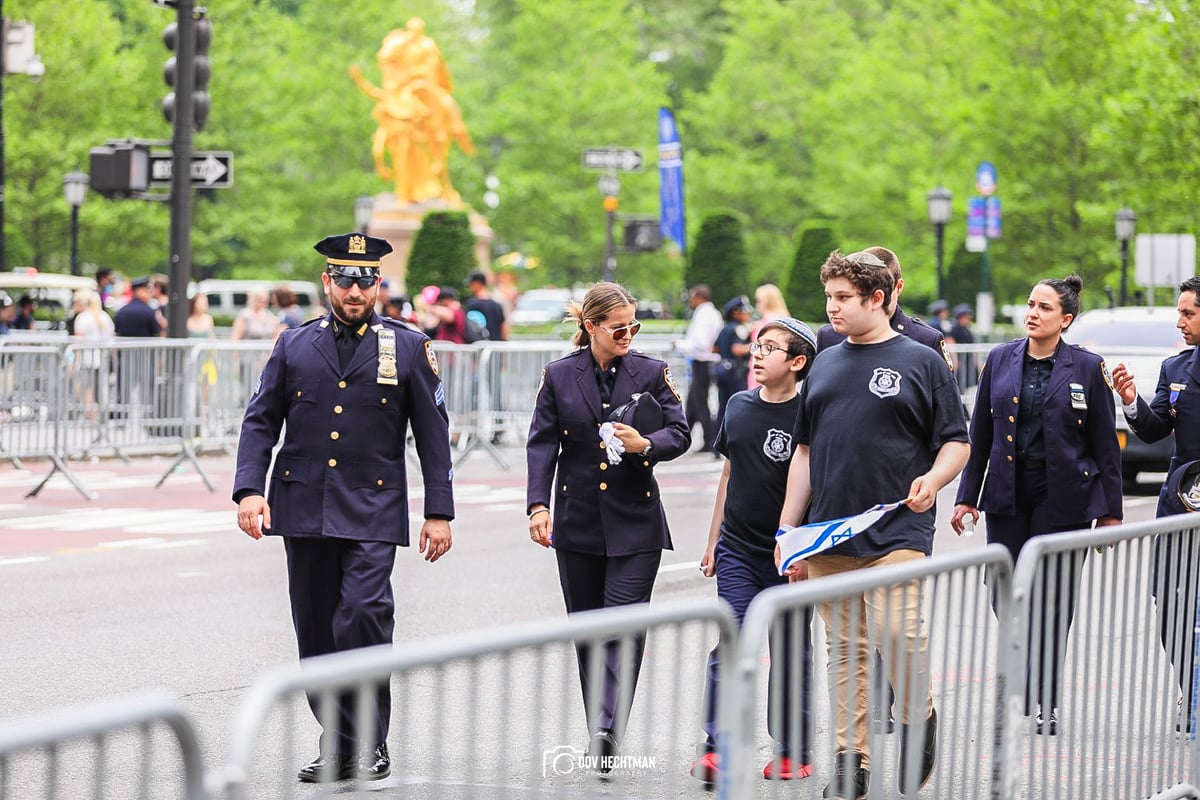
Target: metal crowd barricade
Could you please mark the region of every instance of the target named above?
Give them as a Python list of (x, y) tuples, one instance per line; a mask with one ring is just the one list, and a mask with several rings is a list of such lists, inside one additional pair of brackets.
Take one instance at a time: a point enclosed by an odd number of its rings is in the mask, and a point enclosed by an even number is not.
[(483, 367), (483, 344), (459, 345), (435, 340), (433, 344), (444, 389), (446, 406), (449, 416), (452, 441), (457, 452), (453, 463), (458, 464), (477, 448), (483, 448), (502, 469), (509, 470), (508, 464), (483, 430), (483, 418), (480, 412), (480, 401), (489, 392), (487, 375)]
[[(1190, 514), (1134, 524), (1032, 538), (1022, 551), (1014, 574), (1014, 632), (1009, 669), (1014, 681), (1008, 707), (1004, 797), (1077, 798), (1196, 797), (1200, 779), (1200, 759), (1196, 738), (1196, 696), (1187, 690), (1197, 684), (1196, 632), (1200, 630), (1196, 599), (1200, 586), (1200, 516)], [(1057, 705), (1056, 735), (1037, 734), (1030, 718), (1038, 702)], [(1054, 666), (1061, 659), (1059, 690), (1054, 698)]]
[(260, 340), (238, 341), (206, 339), (193, 341), (194, 354), (192, 380), (195, 386), (194, 398), (196, 418), (199, 422), (199, 435), (203, 449), (221, 448), (231, 451), (236, 447), (245, 410), (264, 366), (273, 348), (273, 342)]
[(40, 483), (27, 493), (26, 497), (36, 496), (56, 473), (61, 473), (79, 493), (89, 500), (94, 498), (77, 476), (67, 467), (64, 445), (64, 422), (69, 412), (68, 384), (65, 379), (64, 360), (59, 348), (51, 346), (9, 346), (0, 347), (0, 458), (8, 458), (20, 467), (22, 459), (50, 461), (51, 469)]
[[(735, 766), (731, 798), (793, 796), (794, 783), (774, 781), (762, 791), (762, 765), (774, 756), (759, 715), (767, 679), (761, 672), (764, 646), (771, 640), (774, 652), (781, 652), (785, 633), (791, 633), (792, 660), (787, 674), (771, 675), (777, 689), (790, 688), (794, 704), (800, 703), (803, 668), (813, 669), (812, 701), (814, 728), (810, 733), (816, 772), (810, 780), (819, 788), (833, 780), (837, 717), (830, 705), (836, 701), (855, 706), (851, 690), (828, 691), (840, 683), (840, 669), (829, 663), (822, 640), (865, 639), (867, 653), (881, 652), (896, 677), (896, 729), (892, 737), (874, 729), (867, 731), (870, 752), (870, 797), (900, 797), (898, 778), (905, 704), (914, 708), (907, 756), (909, 769), (918, 775), (926, 695), (930, 690), (938, 717), (936, 766), (923, 796), (943, 798), (981, 798), (994, 794), (1006, 676), (1001, 666), (1007, 627), (997, 620), (1006, 619), (1012, 561), (1004, 547), (990, 546), (983, 549), (842, 574), (768, 589), (755, 598), (746, 615), (733, 668), (725, 670), (737, 684), (732, 704), (738, 715), (729, 721), (730, 739), (721, 763)], [(868, 612), (889, 616), (898, 593), (920, 603), (920, 625), (928, 634), (925, 656), (857, 621)], [(849, 627), (840, 626), (836, 619), (813, 625), (813, 664), (808, 666), (800, 655), (798, 628), (807, 613), (820, 620), (822, 605), (848, 604)], [(888, 676), (879, 674), (873, 654), (865, 664), (851, 657), (848, 671), (868, 678), (868, 711), (864, 720), (869, 727), (871, 703), (887, 708)], [(790, 739), (798, 748), (801, 732), (797, 714)], [(768, 713), (774, 717), (780, 713), (777, 690)], [(799, 752), (786, 754), (804, 764)], [(849, 725), (853, 739), (855, 721), (851, 715)], [(994, 597), (1000, 615), (991, 610)]]
[(178, 699), (164, 692), (146, 691), (0, 723), (0, 800), (32, 800), (36, 798), (121, 798), (205, 800), (204, 773), (197, 736)]
[[(671, 797), (692, 789), (694, 782), (687, 774), (700, 733), (700, 706), (708, 651), (721, 637), (731, 657), (737, 634), (728, 607), (707, 602), (616, 608), (442, 638), (434, 641), (352, 651), (275, 669), (254, 682), (239, 706), (220, 783), (228, 800), (297, 797), (296, 769), (317, 754), (318, 728), (305, 703), (305, 692), (312, 695), (327, 730), (336, 730), (335, 696), (352, 691), (359, 720), (373, 714), (377, 687), (390, 684), (392, 778), (381, 782), (389, 797), (420, 798), (503, 796), (576, 797), (595, 790), (597, 761), (587, 754), (588, 733), (578, 678), (577, 644), (588, 648), (581, 659), (598, 675), (604, 642), (616, 647), (623, 687), (631, 687), (632, 657), (639, 639), (645, 638), (645, 654), (630, 718), (617, 757), (607, 762), (608, 790), (620, 796)], [(597, 690), (588, 698), (593, 709), (599, 701)]]
[(574, 348), (567, 342), (517, 342), (491, 342), (486, 346), (484, 355), (487, 384), (479, 397), (484, 433), (490, 441), (507, 441), (523, 444), (526, 439), (543, 369), (550, 362), (565, 355)]

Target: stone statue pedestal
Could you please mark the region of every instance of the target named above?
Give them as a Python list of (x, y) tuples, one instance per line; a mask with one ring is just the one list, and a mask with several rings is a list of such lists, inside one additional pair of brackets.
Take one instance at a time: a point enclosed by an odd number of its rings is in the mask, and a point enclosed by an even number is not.
[[(475, 254), (481, 270), (486, 270), (490, 265), (491, 248), (494, 238), (494, 233), (485, 217), (465, 206), (455, 206), (443, 200), (435, 199), (419, 203), (399, 204), (392, 193), (380, 193), (373, 198), (372, 214), (366, 231), (369, 235), (387, 240), (393, 246), (393, 252), (383, 257), (381, 267), (382, 276), (388, 279), (393, 296), (402, 291), (411, 295), (423, 287), (406, 287), (406, 275), (407, 263), (413, 240), (426, 214), (435, 211), (467, 211), (471, 230), (475, 237)], [(464, 274), (459, 282), (465, 281), (468, 276)]]

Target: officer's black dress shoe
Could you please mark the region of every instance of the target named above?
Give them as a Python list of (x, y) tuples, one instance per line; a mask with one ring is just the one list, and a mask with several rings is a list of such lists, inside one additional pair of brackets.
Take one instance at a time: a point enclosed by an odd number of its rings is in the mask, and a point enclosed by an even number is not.
[(358, 777), (362, 780), (370, 781), (383, 779), (391, 775), (391, 763), (386, 743), (381, 743), (372, 752), (361, 757), (358, 763)]
[(617, 754), (618, 746), (614, 733), (611, 729), (601, 728), (594, 733), (589, 743), (587, 756), (595, 758), (596, 770), (601, 774), (607, 774), (612, 771), (612, 758)]
[(310, 783), (333, 782), (349, 779), (355, 775), (358, 764), (357, 759), (352, 756), (328, 756), (323, 754), (301, 768), (298, 773), (299, 782)]
[[(926, 785), (930, 779), (936, 762), (937, 744), (937, 715), (935, 709), (931, 709), (930, 715), (924, 722), (913, 725), (902, 724), (902, 734), (898, 777), (899, 789), (902, 794), (913, 794)], [(917, 746), (920, 754), (917, 766), (918, 774), (911, 774), (909, 764), (909, 752), (911, 746)]]

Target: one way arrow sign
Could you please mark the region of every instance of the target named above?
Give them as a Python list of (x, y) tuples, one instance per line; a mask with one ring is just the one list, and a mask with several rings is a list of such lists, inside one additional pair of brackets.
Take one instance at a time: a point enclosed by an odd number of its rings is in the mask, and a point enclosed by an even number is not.
[[(198, 188), (227, 188), (233, 185), (233, 153), (229, 151), (209, 151), (193, 153), (190, 165), (191, 186)], [(152, 154), (150, 156), (150, 183), (154, 186), (169, 186), (172, 178), (172, 155), (168, 153)]]

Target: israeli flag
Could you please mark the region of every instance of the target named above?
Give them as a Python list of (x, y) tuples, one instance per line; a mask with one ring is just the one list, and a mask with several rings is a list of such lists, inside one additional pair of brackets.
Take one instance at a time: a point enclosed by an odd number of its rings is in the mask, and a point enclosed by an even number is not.
[(889, 513), (902, 505), (903, 500), (891, 503), (879, 504), (857, 515), (829, 521), (811, 523), (798, 527), (785, 526), (779, 529), (776, 536), (781, 555), (779, 574), (783, 575), (795, 561), (807, 558), (839, 544), (869, 528)]

